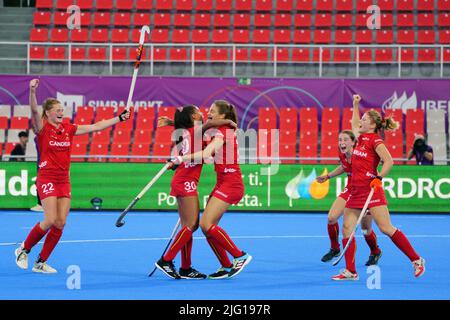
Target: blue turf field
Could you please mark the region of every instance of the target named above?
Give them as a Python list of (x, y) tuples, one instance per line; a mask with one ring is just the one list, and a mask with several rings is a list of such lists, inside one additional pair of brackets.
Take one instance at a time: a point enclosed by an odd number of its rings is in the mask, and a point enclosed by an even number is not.
[[(11, 211), (0, 211), (2, 230), (0, 234), (0, 299), (235, 299), (450, 299), (450, 278), (448, 270), (450, 263), (450, 215), (392, 215), (393, 223), (407, 235), (416, 249), (427, 260), (427, 271), (421, 279), (414, 279), (411, 262), (375, 227), (383, 254), (380, 264), (381, 272), (381, 289), (369, 290), (366, 283), (369, 275), (363, 265), (370, 253), (362, 237), (357, 237), (357, 265), (360, 276), (359, 282), (336, 282), (329, 280), (345, 263), (333, 267), (320, 261), (321, 256), (328, 250), (329, 244), (326, 232), (326, 214), (285, 214), (227, 213), (220, 224), (232, 237), (239, 247), (253, 255), (254, 260), (244, 271), (233, 279), (223, 280), (171, 280), (158, 271), (150, 279), (146, 276), (153, 268), (153, 263), (158, 259), (177, 220), (177, 213), (131, 213), (126, 218), (127, 224), (118, 230), (114, 224), (119, 212), (72, 212), (61, 241), (48, 262), (60, 272), (55, 275), (44, 275), (18, 269), (15, 264), (13, 252), (16, 246), (12, 244), (23, 240), (29, 231), (42, 217), (42, 213)], [(202, 272), (212, 273), (219, 264), (199, 230), (195, 235), (193, 251), (193, 265)], [(66, 285), (69, 275), (65, 272), (70, 265), (79, 265), (81, 272), (81, 290), (69, 290)], [(34, 261), (41, 247), (41, 243), (30, 253), (30, 264)], [(178, 256), (175, 264), (179, 266)]]

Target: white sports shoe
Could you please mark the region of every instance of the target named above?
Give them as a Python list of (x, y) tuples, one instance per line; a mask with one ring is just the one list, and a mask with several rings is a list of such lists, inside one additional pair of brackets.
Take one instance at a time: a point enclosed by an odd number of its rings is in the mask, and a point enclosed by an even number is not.
[(33, 272), (40, 273), (52, 274), (57, 273), (57, 270), (48, 265), (46, 262), (35, 262), (35, 263), (32, 270)]
[(37, 204), (37, 205), (29, 209), (32, 211), (38, 212), (42, 212), (44, 211), (41, 205)]
[(26, 269), (28, 269), (28, 255), (23, 246), (24, 244), (23, 242), (20, 247), (16, 248), (15, 253), (16, 260), (15, 260), (18, 267), (25, 270)]
[(358, 281), (359, 279), (359, 277), (357, 273), (353, 273), (346, 269), (342, 269), (339, 274), (332, 277), (332, 280), (339, 281)]

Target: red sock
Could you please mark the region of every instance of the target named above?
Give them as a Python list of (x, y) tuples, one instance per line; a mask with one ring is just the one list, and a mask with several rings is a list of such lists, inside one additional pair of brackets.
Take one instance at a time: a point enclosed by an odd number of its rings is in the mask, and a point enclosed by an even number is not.
[(172, 261), (181, 249), (192, 237), (192, 232), (189, 228), (185, 226), (178, 233), (169, 249), (163, 258), (166, 261)]
[(404, 254), (408, 256), (408, 258), (412, 261), (418, 260), (420, 257), (415, 251), (406, 236), (398, 229), (397, 229), (395, 233), (392, 235), (391, 239), (394, 243)]
[(182, 247), (181, 252), (182, 250), (181, 261), (181, 268), (184, 269), (189, 269), (191, 266), (191, 256), (193, 239), (192, 236), (191, 237), (186, 244)]
[(328, 232), (331, 244), (331, 248), (334, 250), (340, 250), (339, 239), (339, 224), (337, 223), (333, 224), (329, 224), (327, 225), (328, 229)]
[[(356, 273), (355, 260), (356, 246), (356, 242), (354, 237), (345, 253), (346, 269), (352, 273)], [(344, 249), (348, 242), (349, 238), (345, 238), (341, 241), (343, 241), (343, 248), (344, 246)]]
[(218, 244), (231, 254), (232, 256), (236, 258), (242, 256), (243, 252), (237, 248), (237, 247), (228, 235), (223, 229), (216, 225), (212, 225), (210, 229), (208, 230), (207, 234), (216, 240)]
[(24, 248), (28, 251), (30, 251), (43, 237), (47, 234), (48, 230), (42, 230), (40, 226), (40, 223), (37, 223), (28, 235), (24, 243)]
[(49, 233), (47, 235), (45, 240), (44, 245), (40, 254), (40, 259), (43, 261), (47, 261), (50, 255), (56, 246), (62, 236), (63, 230), (52, 226), (50, 229)]
[(364, 235), (366, 241), (371, 251), (371, 255), (375, 255), (380, 253), (380, 250), (377, 244), (377, 237), (374, 231), (372, 229), (372, 232), (368, 235)]
[(232, 264), (229, 258), (225, 249), (213, 238), (208, 236), (207, 238), (206, 238), (213, 251), (216, 255), (221, 264), (224, 268), (231, 268)]

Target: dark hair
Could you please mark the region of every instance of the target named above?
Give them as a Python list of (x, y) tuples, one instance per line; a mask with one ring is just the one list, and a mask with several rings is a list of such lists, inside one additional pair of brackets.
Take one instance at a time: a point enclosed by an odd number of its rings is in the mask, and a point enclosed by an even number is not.
[(399, 126), (398, 122), (394, 121), (391, 114), (391, 116), (384, 118), (382, 118), (382, 117), (378, 111), (374, 110), (371, 110), (367, 112), (368, 115), (371, 119), (376, 125), (375, 132), (377, 132), (380, 130), (386, 130), (384, 131), (394, 130), (398, 128)]
[(28, 137), (28, 135), (29, 137), (28, 132), (24, 131), (20, 131), (22, 132), (19, 132), (18, 136), (19, 138), (22, 137)]
[(174, 125), (175, 129), (186, 129), (191, 128), (194, 126), (194, 122), (192, 118), (192, 116), (198, 108), (194, 105), (187, 105), (180, 108), (179, 108), (175, 111), (174, 120)]
[(47, 118), (46, 111), (48, 111), (52, 109), (54, 105), (59, 104), (61, 103), (56, 99), (54, 98), (48, 98), (43, 102), (42, 109), (42, 118)]
[(237, 124), (238, 123), (237, 119), (238, 120), (236, 108), (234, 105), (224, 100), (217, 100), (212, 103), (216, 106), (217, 106), (219, 114), (223, 114), (225, 115), (225, 119), (229, 119)]
[(339, 133), (340, 134), (346, 134), (350, 137), (353, 142), (353, 147), (355, 147), (357, 142), (356, 139), (356, 137), (354, 133), (350, 130), (344, 130)]

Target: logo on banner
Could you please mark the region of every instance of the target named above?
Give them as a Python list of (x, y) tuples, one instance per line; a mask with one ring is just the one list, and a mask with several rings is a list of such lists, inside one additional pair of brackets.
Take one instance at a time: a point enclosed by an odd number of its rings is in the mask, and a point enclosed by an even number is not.
[[(323, 199), (328, 194), (330, 185), (329, 180), (323, 183), (316, 182), (317, 173), (316, 175), (316, 169), (313, 169), (311, 173), (306, 176), (302, 168), (298, 175), (289, 181), (285, 188), (285, 192), (290, 200), (295, 199), (317, 199), (315, 200)], [(325, 168), (321, 175), (325, 175), (328, 174), (328, 170)]]
[(56, 99), (61, 102), (61, 104), (65, 107), (71, 108), (74, 110), (79, 106), (83, 106), (84, 104), (84, 96), (82, 95), (66, 95), (59, 92), (56, 93), (57, 96)]
[(398, 96), (396, 91), (394, 91), (393, 95), (382, 103), (382, 111), (386, 112), (388, 110), (398, 110), (400, 109), (405, 115), (407, 110), (416, 110), (418, 105), (416, 93), (414, 90), (412, 94), (409, 98), (405, 91), (403, 93), (400, 97)]

